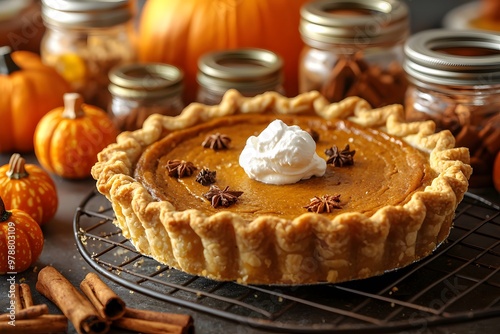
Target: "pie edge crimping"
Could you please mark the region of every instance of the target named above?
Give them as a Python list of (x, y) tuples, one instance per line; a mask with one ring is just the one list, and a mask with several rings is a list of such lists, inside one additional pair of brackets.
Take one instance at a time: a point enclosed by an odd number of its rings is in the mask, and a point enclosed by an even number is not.
[[(468, 148), (454, 148), (455, 140), (450, 131), (435, 132), (435, 124), (431, 121), (405, 123), (403, 106), (391, 105), (374, 109), (364, 100), (358, 97), (350, 97), (332, 104), (316, 90), (288, 98), (271, 91), (251, 98), (244, 97), (234, 90), (229, 90), (219, 105), (211, 106), (195, 103), (188, 105), (179, 116), (172, 117), (157, 114), (150, 116), (139, 130), (121, 133), (115, 142), (101, 152), (92, 170), (92, 176), (97, 182), (97, 190), (111, 202), (116, 218), (114, 222), (141, 254), (151, 257), (162, 263), (185, 272), (218, 280), (233, 281), (249, 284), (294, 284), (334, 283), (370, 277), (408, 265), (432, 253), (447, 237), (452, 226), (455, 210), (468, 188), (468, 180), (472, 172)], [(428, 153), (431, 168), (436, 174), (431, 184), (413, 194), (406, 203), (396, 206), (385, 206), (369, 217), (359, 213), (342, 213), (331, 219), (316, 213), (305, 213), (292, 220), (269, 216), (257, 216), (249, 223), (236, 214), (224, 209), (210, 216), (196, 210), (177, 211), (169, 201), (155, 201), (144, 186), (133, 178), (135, 166), (145, 148), (171, 132), (189, 127), (216, 118), (245, 113), (270, 113), (297, 114), (314, 113), (326, 119), (346, 119), (359, 125), (378, 129), (392, 136), (399, 137), (412, 146)]]

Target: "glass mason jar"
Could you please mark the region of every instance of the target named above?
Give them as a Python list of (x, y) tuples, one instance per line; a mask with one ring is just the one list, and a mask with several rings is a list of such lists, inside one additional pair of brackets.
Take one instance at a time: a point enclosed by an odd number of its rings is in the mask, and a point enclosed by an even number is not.
[(405, 56), (404, 68), (407, 74), (410, 85), (408, 89), (405, 104), (406, 116), (408, 120), (433, 120), (436, 124), (437, 130), (450, 130), (456, 138), (456, 147), (469, 147), (473, 172), (470, 182), (472, 189), (492, 186), (492, 174), (494, 159), (500, 148), (500, 35), (476, 31), (456, 31), (441, 29), (422, 31), (409, 38), (404, 48)]
[(407, 82), (402, 68), (403, 52), (403, 45), (409, 33), (408, 8), (404, 3), (396, 0), (320, 0), (307, 3), (301, 9), (301, 20), (299, 28), (304, 45), (299, 61), (299, 93), (315, 90), (320, 92), (331, 102), (337, 102), (349, 96), (359, 96), (365, 99), (374, 107), (395, 103), (403, 103)]
[(283, 62), (281, 57), (270, 51), (262, 49), (235, 49), (208, 53), (201, 57), (198, 62), (198, 69), (197, 80), (199, 87), (196, 100), (201, 103), (209, 105), (219, 104), (225, 92), (230, 89), (236, 89), (244, 96), (251, 97), (269, 91), (275, 91), (284, 95), (285, 93), (283, 86)]
[(135, 130), (141, 127), (145, 119), (152, 114), (161, 114), (171, 116), (178, 115), (185, 106), (182, 100), (183, 86), (183, 72), (178, 68), (172, 65), (156, 63), (147, 63), (145, 64), (132, 64), (120, 66), (113, 69), (109, 74), (110, 83), (109, 88), (112, 97), (108, 109), (110, 114), (118, 128), (122, 131), (130, 131)]
[(84, 97), (85, 102), (106, 109), (110, 98), (107, 88), (108, 84), (108, 73), (114, 66), (132, 62), (135, 58), (134, 50), (130, 36), (130, 27), (132, 16), (132, 7), (128, 0), (96, 1), (84, 0), (80, 1), (70, 0), (42, 0), (42, 16), (46, 29), (41, 45), (41, 56), (44, 63), (53, 66), (71, 85), (74, 91), (79, 93)]

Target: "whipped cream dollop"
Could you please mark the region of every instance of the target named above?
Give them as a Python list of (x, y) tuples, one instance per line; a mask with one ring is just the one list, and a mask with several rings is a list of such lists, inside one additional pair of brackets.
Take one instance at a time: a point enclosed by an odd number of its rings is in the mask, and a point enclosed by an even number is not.
[(239, 163), (249, 177), (260, 182), (279, 185), (295, 183), (303, 179), (308, 179), (314, 176), (323, 176), (326, 169), (326, 161), (317, 155), (316, 150), (316, 144), (310, 134), (299, 127), (295, 125), (289, 126), (280, 120), (275, 120), (269, 124), (267, 128), (261, 132), (259, 136), (252, 136), (247, 139), (246, 145), (239, 157)]

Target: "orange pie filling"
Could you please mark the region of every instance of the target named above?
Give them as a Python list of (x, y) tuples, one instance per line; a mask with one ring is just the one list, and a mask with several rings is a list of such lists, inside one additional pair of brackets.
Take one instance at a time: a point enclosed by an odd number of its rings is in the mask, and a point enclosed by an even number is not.
[[(396, 138), (372, 129), (365, 129), (345, 120), (326, 120), (311, 116), (296, 117), (269, 115), (257, 117), (253, 115), (242, 115), (218, 119), (209, 123), (173, 133), (152, 145), (146, 150), (139, 161), (135, 176), (153, 195), (157, 200), (171, 202), (178, 211), (196, 209), (211, 215), (223, 209), (236, 213), (248, 221), (255, 219), (256, 215), (272, 215), (287, 219), (292, 219), (307, 212), (306, 207), (312, 198), (327, 195), (340, 195), (340, 208), (324, 214), (330, 218), (340, 213), (357, 212), (370, 215), (383, 206), (404, 204), (412, 193), (430, 184), (434, 176), (429, 167), (429, 156)], [(344, 148), (347, 144), (356, 152), (353, 165), (338, 167), (329, 164), (324, 175), (320, 177), (314, 177), (291, 184), (281, 185), (266, 184), (249, 178), (238, 162), (241, 153), (248, 138), (260, 134), (276, 117), (282, 120), (288, 125), (297, 125), (301, 128), (314, 130), (319, 138), (316, 144), (316, 153), (327, 160), (326, 150), (334, 145)], [(209, 191), (207, 187), (196, 181), (196, 177), (203, 168), (216, 172), (216, 186), (244, 192), (233, 206), (214, 208), (209, 200), (202, 195)], [(181, 160), (192, 163), (196, 169), (192, 175), (183, 177), (169, 176), (167, 167), (168, 161)], [(227, 149), (215, 150), (201, 146), (206, 137), (218, 133), (223, 134), (231, 139)]]

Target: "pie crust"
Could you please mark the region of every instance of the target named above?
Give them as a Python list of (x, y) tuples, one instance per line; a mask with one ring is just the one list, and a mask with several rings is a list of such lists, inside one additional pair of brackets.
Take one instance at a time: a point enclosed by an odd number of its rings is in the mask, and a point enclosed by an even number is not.
[[(115, 142), (98, 154), (98, 161), (92, 169), (92, 175), (97, 182), (97, 188), (112, 204), (116, 217), (115, 223), (138, 251), (163, 263), (191, 274), (203, 276), (218, 280), (228, 280), (251, 284), (307, 284), (328, 282), (333, 283), (370, 277), (408, 265), (432, 253), (447, 237), (451, 229), (455, 210), (468, 188), (468, 180), (472, 172), (468, 148), (455, 148), (455, 139), (449, 131), (435, 132), (435, 124), (431, 121), (406, 123), (402, 105), (394, 105), (373, 109), (363, 98), (349, 97), (337, 103), (331, 103), (317, 91), (307, 92), (290, 99), (271, 91), (252, 98), (243, 97), (237, 91), (229, 90), (219, 105), (213, 106), (192, 103), (178, 116), (151, 115), (145, 122), (142, 128), (133, 132), (122, 132)], [(433, 179), (411, 194), (402, 204), (382, 206), (373, 213), (347, 212), (330, 216), (307, 211), (293, 218), (283, 218), (278, 215), (256, 215), (251, 220), (223, 207), (215, 213), (208, 213), (195, 209), (178, 210), (169, 200), (157, 200), (134, 175), (139, 160), (148, 147), (171, 133), (213, 120), (239, 114), (312, 115), (328, 120), (343, 119), (363, 127), (377, 130), (399, 139), (417, 149), (427, 157)]]

